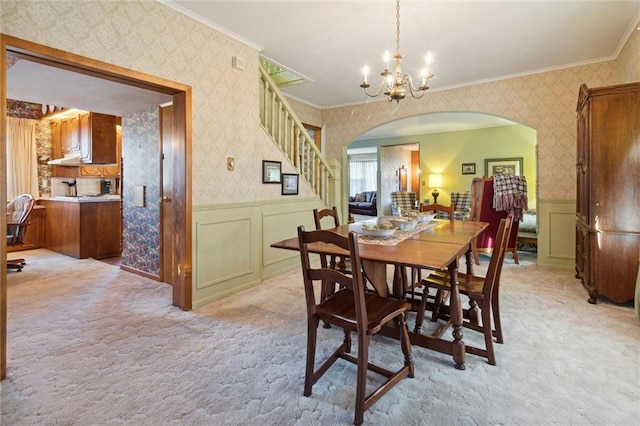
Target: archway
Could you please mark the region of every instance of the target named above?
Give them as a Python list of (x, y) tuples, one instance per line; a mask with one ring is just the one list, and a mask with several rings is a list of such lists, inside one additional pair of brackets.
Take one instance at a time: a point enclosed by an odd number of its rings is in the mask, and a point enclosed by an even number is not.
[[(428, 187), (428, 174), (433, 173), (442, 174), (443, 184), (438, 201), (446, 204), (450, 203), (450, 193), (468, 191), (473, 177), (480, 177), (486, 174), (485, 167), (486, 160), (499, 159), (522, 158), (522, 173), (527, 179), (530, 210), (537, 207), (537, 133), (534, 129), (506, 118), (478, 112), (438, 112), (418, 115), (388, 122), (369, 130), (358, 137), (344, 149), (343, 194), (348, 194), (349, 177), (349, 160), (346, 152), (353, 149), (363, 150), (372, 149), (376, 152), (379, 165), (378, 189), (386, 187), (382, 181), (387, 175), (381, 171), (397, 169), (396, 164), (384, 165), (384, 158), (380, 153), (382, 147), (400, 146), (417, 143), (420, 147), (419, 182), (422, 201), (430, 198), (431, 188)], [(378, 211), (389, 212), (389, 206), (384, 204), (385, 195), (379, 195)]]

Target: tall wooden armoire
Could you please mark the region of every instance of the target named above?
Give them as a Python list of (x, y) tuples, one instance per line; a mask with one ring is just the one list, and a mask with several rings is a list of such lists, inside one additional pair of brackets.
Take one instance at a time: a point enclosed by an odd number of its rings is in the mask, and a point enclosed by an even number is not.
[(634, 298), (640, 251), (640, 82), (622, 85), (589, 89), (585, 84), (580, 87), (577, 109), (577, 168), (576, 277), (580, 278), (589, 295), (588, 302), (595, 303), (598, 296), (604, 296), (617, 303), (624, 303)]

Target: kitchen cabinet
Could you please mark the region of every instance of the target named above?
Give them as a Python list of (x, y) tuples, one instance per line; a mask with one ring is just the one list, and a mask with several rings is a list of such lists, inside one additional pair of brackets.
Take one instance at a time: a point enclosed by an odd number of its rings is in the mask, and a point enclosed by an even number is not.
[(117, 165), (101, 166), (53, 166), (55, 170), (52, 170), (52, 176), (59, 177), (93, 177), (116, 178), (120, 177), (120, 166), (116, 164)]
[(110, 166), (80, 166), (80, 177), (103, 177), (116, 178), (120, 176), (120, 168), (118, 164)]
[[(72, 118), (51, 121), (52, 139), (52, 158), (59, 158), (69, 155), (80, 155), (83, 165), (77, 166), (52, 166), (52, 177), (102, 177), (115, 178), (120, 177), (121, 137), (121, 131), (115, 127), (118, 117), (90, 112), (92, 113), (82, 113)], [(77, 136), (75, 140), (70, 133)], [(107, 150), (109, 155), (104, 154)]]
[(7, 252), (13, 252), (17, 251), (35, 249), (44, 247), (45, 231), (44, 232), (45, 220), (45, 206), (35, 205), (30, 215), (28, 223), (23, 240), (23, 244), (17, 245), (7, 246)]
[(78, 120), (80, 154), (82, 163), (101, 164), (112, 164), (117, 163), (118, 159), (117, 154), (117, 147), (116, 124), (117, 117), (99, 113), (89, 112), (80, 114)]
[(60, 127), (60, 137), (61, 145), (60, 149), (61, 153), (61, 157), (76, 155), (81, 155), (79, 125), (79, 121), (78, 116), (72, 116), (61, 120), (59, 127)]
[(577, 155), (576, 174), (577, 180), (575, 270), (589, 296), (588, 301), (595, 304), (598, 296), (604, 296), (618, 303), (624, 303), (634, 298), (640, 250), (640, 199), (637, 192), (640, 179), (640, 156), (634, 154), (640, 145), (640, 83), (588, 89), (586, 85), (580, 87), (577, 111)]
[(104, 201), (88, 201), (84, 200), (60, 201), (53, 199), (41, 199), (40, 203), (46, 206), (47, 213), (45, 221), (45, 248), (60, 253), (77, 258), (86, 258), (90, 257), (98, 259), (108, 257), (118, 256), (121, 252), (121, 237), (122, 233), (121, 218), (121, 203), (119, 199)]

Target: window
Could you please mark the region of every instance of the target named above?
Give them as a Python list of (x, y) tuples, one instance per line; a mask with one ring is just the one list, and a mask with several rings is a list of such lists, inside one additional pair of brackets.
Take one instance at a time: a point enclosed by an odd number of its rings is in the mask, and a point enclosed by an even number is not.
[(377, 158), (376, 153), (372, 155), (353, 155), (349, 157), (350, 173), (349, 172), (350, 180), (350, 196), (354, 196), (365, 191), (373, 191), (377, 189)]

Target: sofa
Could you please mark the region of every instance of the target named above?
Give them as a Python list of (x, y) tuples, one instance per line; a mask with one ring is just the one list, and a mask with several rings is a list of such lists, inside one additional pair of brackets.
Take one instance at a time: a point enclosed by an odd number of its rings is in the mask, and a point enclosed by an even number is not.
[(377, 191), (365, 191), (354, 196), (350, 196), (348, 201), (349, 205), (349, 214), (356, 214), (373, 216), (377, 216)]

